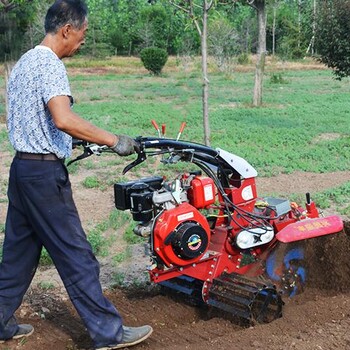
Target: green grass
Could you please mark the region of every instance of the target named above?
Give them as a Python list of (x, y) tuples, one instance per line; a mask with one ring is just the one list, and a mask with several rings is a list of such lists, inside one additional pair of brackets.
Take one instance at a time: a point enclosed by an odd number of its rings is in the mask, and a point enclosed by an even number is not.
[(130, 246), (128, 246), (125, 250), (121, 252), (116, 254), (112, 259), (113, 263), (116, 265), (117, 265), (124, 261), (132, 257)]
[[(328, 69), (308, 69), (303, 66), (302, 70), (284, 69), (267, 71), (264, 81), (263, 104), (262, 108), (256, 108), (251, 105), (254, 77), (254, 72), (236, 72), (229, 79), (224, 73), (210, 73), (210, 87), (209, 110), (212, 146), (225, 149), (246, 159), (258, 170), (259, 176), (272, 176), (281, 173), (291, 173), (297, 170), (324, 173), (350, 169), (350, 103), (348, 98), (350, 90), (349, 78), (340, 82), (335, 80)], [(133, 136), (152, 136), (157, 135), (150, 122), (152, 118), (167, 125), (167, 137), (176, 137), (182, 120), (188, 123), (181, 138), (202, 143), (203, 136), (201, 102), (201, 80), (199, 71), (194, 71), (189, 74), (182, 72), (165, 73), (161, 78), (151, 77), (147, 74), (139, 74), (75, 75), (72, 79), (72, 91), (78, 91), (78, 102), (75, 109), (89, 120), (116, 133), (124, 133)], [(153, 171), (153, 167), (144, 164), (130, 172), (128, 176), (137, 177)], [(319, 200), (330, 205), (340, 194), (336, 192), (327, 202), (320, 194)], [(91, 101), (91, 96), (96, 96), (98, 90), (99, 100)], [(167, 173), (166, 167), (161, 166), (162, 172)], [(131, 240), (132, 235), (130, 231), (126, 236)], [(178, 168), (186, 169), (187, 165)]]
[(322, 192), (316, 194), (314, 199), (317, 203), (320, 208), (323, 209), (330, 207), (331, 204), (334, 204), (340, 213), (345, 215), (350, 216), (350, 181), (342, 185)]
[[(334, 80), (328, 70), (305, 70), (301, 71), (287, 71), (280, 75), (283, 83), (273, 82), (268, 78), (275, 73), (267, 74), (265, 81), (263, 108), (255, 108), (251, 106), (253, 83), (253, 73), (236, 73), (233, 79), (225, 79), (224, 74), (211, 74), (210, 87), (210, 120), (212, 147), (220, 147), (245, 158), (257, 169), (260, 175), (267, 176), (276, 174), (276, 168), (279, 172), (290, 173), (296, 170), (323, 172), (349, 169), (350, 111), (349, 95), (350, 89), (348, 80), (341, 82)], [(181, 138), (201, 142), (203, 137), (201, 103), (201, 83), (198, 77), (182, 77), (180, 72), (165, 78), (157, 78), (146, 76), (123, 76), (117, 75), (95, 76), (73, 76), (72, 81), (72, 90), (77, 92), (79, 103), (75, 106), (75, 110), (89, 120), (116, 133), (124, 133), (133, 136), (141, 135), (145, 136), (156, 135), (150, 121), (155, 118), (159, 124), (166, 123), (168, 137), (176, 137), (182, 120), (188, 124)], [(322, 140), (322, 134), (338, 134), (337, 138), (329, 140)], [(91, 97), (99, 93), (100, 100), (91, 101)]]
[(40, 281), (38, 285), (40, 289), (47, 291), (47, 290), (54, 289), (54, 287), (55, 287), (53, 283), (48, 281)]
[(83, 186), (86, 188), (98, 188), (101, 184), (101, 183), (98, 177), (96, 176), (87, 176), (83, 181)]

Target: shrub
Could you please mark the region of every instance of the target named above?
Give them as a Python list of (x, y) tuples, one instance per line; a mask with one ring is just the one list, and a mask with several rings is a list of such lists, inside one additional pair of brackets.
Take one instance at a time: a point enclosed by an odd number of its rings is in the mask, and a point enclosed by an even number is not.
[(287, 84), (288, 82), (282, 75), (281, 73), (273, 73), (270, 78), (270, 83), (273, 84)]
[(249, 64), (249, 57), (248, 53), (241, 53), (241, 54), (237, 56), (237, 63), (241, 65), (244, 65)]
[(166, 50), (160, 48), (154, 47), (150, 47), (142, 50), (140, 54), (141, 60), (145, 68), (152, 73), (156, 75), (159, 75), (164, 66), (167, 61), (168, 57)]

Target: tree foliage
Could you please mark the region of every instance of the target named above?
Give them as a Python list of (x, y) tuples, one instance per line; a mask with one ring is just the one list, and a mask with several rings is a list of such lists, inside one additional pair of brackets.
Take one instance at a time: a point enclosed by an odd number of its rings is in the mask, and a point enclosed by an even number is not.
[(9, 12), (24, 4), (32, 2), (34, 0), (0, 0), (0, 12)]
[(320, 16), (317, 28), (317, 49), (320, 56), (319, 60), (326, 65), (334, 70), (335, 77), (340, 80), (345, 77), (350, 76), (350, 23), (349, 19), (350, 7), (350, 0), (323, 0), (320, 10)]
[(34, 0), (30, 1), (20, 0), (15, 0), (11, 1), (5, 0), (0, 0), (0, 61), (11, 61), (16, 60), (23, 51), (27, 49), (24, 45), (24, 39), (37, 12), (37, 6), (39, 1)]
[[(200, 30), (202, 23), (202, 8), (203, 0), (86, 0), (89, 8), (89, 29), (85, 46), (81, 52), (82, 55), (98, 56), (121, 55), (138, 55), (144, 47), (155, 46), (163, 48), (171, 55), (200, 55)], [(272, 53), (284, 59), (303, 58), (306, 54), (314, 36), (313, 27), (314, 20), (313, 7), (315, 0), (266, 0), (266, 49), (268, 54)], [(227, 57), (234, 55), (258, 53), (258, 30), (255, 11), (247, 5), (257, 3), (257, 0), (213, 0), (216, 9), (209, 15), (208, 32), (209, 53), (220, 59), (220, 50)], [(0, 60), (15, 59), (21, 53), (39, 43), (44, 35), (43, 20), (47, 8), (54, 0), (0, 0)], [(349, 12), (349, 0), (317, 0), (318, 31), (316, 37), (317, 45), (314, 52), (318, 50), (324, 63), (331, 67), (339, 70), (339, 74), (348, 74), (344, 69), (347, 64), (349, 36), (349, 22), (346, 16)], [(218, 65), (223, 66), (223, 60), (217, 59)], [(197, 20), (197, 31), (192, 25)], [(180, 6), (190, 12), (181, 11)], [(221, 45), (224, 40), (228, 45)], [(193, 17), (191, 21), (188, 12)], [(338, 39), (333, 42), (333, 37)], [(188, 7), (192, 3), (194, 7)]]

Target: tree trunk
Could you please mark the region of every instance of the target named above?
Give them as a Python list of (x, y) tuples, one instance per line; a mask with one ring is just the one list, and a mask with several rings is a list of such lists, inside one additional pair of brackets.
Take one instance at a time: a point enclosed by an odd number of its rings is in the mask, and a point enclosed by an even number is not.
[(313, 3), (313, 16), (312, 33), (312, 37), (311, 39), (308, 47), (306, 53), (307, 54), (312, 53), (310, 54), (314, 55), (314, 47), (316, 36), (316, 32), (317, 14), (317, 4), (316, 0), (314, 0)]
[(204, 136), (204, 144), (210, 147), (210, 134), (209, 117), (208, 108), (209, 86), (209, 82), (207, 70), (207, 25), (208, 13), (207, 0), (203, 0), (203, 23), (201, 39), (202, 66), (203, 82), (202, 98), (203, 108), (203, 114)]
[(275, 41), (276, 25), (276, 11), (277, 13), (276, 5), (277, 7), (276, 2), (273, 7), (273, 18), (272, 35), (272, 54), (274, 57), (275, 53)]
[(255, 7), (257, 11), (258, 23), (259, 32), (258, 35), (258, 48), (256, 65), (255, 80), (253, 99), (253, 106), (261, 106), (262, 102), (262, 91), (264, 71), (265, 66), (266, 50), (266, 27), (265, 4), (265, 0), (260, 1), (256, 2)]
[(298, 39), (297, 46), (299, 50), (301, 46), (301, 36), (302, 24), (301, 19), (302, 5), (302, 1), (300, 0), (298, 0)]

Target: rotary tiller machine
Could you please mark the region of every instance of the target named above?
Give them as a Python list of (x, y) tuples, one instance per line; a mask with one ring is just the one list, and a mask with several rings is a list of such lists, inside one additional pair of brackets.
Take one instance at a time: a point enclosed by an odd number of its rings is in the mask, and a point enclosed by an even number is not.
[[(304, 208), (286, 199), (269, 197), (258, 198), (255, 180), (257, 172), (246, 160), (220, 148), (215, 149), (196, 143), (179, 140), (184, 124), (181, 128), (177, 139), (165, 138), (154, 121), (160, 137), (140, 137), (136, 139), (140, 147), (137, 159), (124, 168), (124, 174), (151, 156), (161, 155), (161, 163), (171, 166), (179, 162), (187, 162), (196, 165), (195, 170), (182, 172), (171, 179), (155, 176), (114, 184), (115, 206), (120, 210), (129, 210), (135, 223), (134, 233), (149, 241), (150, 263), (148, 269), (151, 281), (161, 284), (163, 288), (172, 290), (217, 309), (253, 322), (269, 322), (281, 316), (283, 303), (282, 298), (292, 296), (302, 291), (306, 281), (305, 254), (302, 241), (339, 232), (343, 230), (343, 220), (336, 215), (321, 217), (310, 195), (306, 193), (306, 202)], [(84, 147), (84, 153), (78, 159), (108, 151), (108, 147), (81, 143)]]

